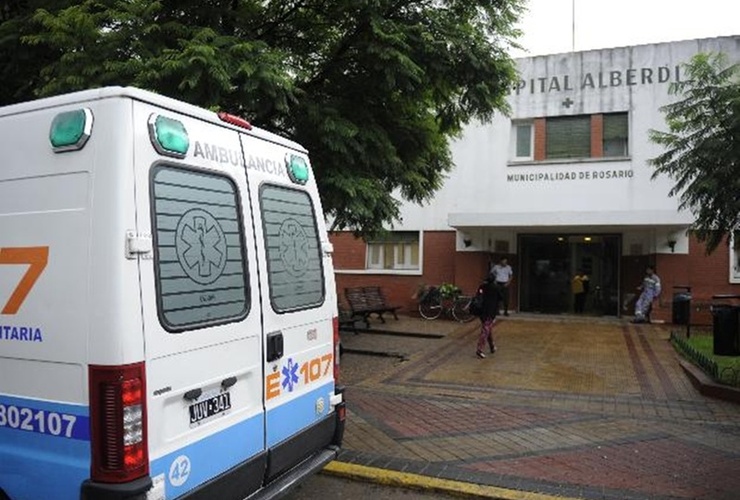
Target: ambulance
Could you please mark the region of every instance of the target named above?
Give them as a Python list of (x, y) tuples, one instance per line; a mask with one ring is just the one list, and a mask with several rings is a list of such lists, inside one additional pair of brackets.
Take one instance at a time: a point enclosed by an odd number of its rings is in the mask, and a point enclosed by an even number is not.
[(340, 385), (337, 305), (332, 256), (315, 179), (306, 150), (300, 145), (258, 128), (238, 116), (213, 112), (139, 89), (109, 86), (0, 108), (0, 500), (249, 499), (278, 497), (336, 457), (344, 435), (345, 405)]

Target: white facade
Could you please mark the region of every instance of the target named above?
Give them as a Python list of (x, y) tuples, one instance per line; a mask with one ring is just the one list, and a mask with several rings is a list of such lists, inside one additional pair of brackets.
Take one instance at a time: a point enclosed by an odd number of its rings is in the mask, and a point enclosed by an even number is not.
[[(648, 140), (649, 129), (666, 130), (664, 117), (659, 108), (675, 98), (669, 94), (670, 84), (684, 77), (682, 65), (698, 52), (725, 52), (730, 63), (740, 61), (740, 36), (734, 36), (543, 56), (518, 59), (520, 81), (509, 97), (512, 110), (511, 117), (497, 115), (492, 122), (470, 124), (452, 148), (455, 167), (431, 204), (423, 206), (407, 203), (401, 209), (402, 221), (394, 230), (457, 230), (459, 251), (492, 251), (503, 241), (509, 252), (516, 253), (517, 233), (587, 232), (618, 233), (622, 235), (623, 255), (655, 253), (688, 253), (688, 241), (684, 231), (693, 220), (691, 213), (678, 211), (678, 198), (667, 195), (674, 182), (665, 176), (651, 181), (653, 169), (647, 162), (662, 151)], [(531, 124), (535, 119), (626, 112), (628, 127), (627, 155), (564, 160), (516, 158), (514, 126)]]

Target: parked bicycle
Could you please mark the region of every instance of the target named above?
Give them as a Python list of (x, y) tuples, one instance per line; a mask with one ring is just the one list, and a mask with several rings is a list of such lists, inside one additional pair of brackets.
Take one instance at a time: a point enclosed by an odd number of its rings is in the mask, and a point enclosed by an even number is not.
[(426, 287), (420, 292), (418, 309), (421, 316), (426, 319), (431, 320), (436, 319), (444, 313), (451, 315), (457, 322), (469, 322), (475, 317), (470, 311), (471, 296), (463, 295), (458, 288), (453, 285), (446, 284), (439, 287), (433, 286)]

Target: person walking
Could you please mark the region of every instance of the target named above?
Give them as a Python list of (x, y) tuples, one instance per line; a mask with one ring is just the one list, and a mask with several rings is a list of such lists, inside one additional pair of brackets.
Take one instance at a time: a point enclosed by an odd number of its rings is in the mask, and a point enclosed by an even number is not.
[(477, 343), (476, 356), (482, 359), (487, 358), (483, 351), (487, 343), (491, 354), (495, 353), (497, 349), (493, 336), (493, 329), (499, 309), (499, 303), (500, 297), (495, 282), (489, 277), (480, 285), (480, 289), (483, 299), (480, 315), (481, 327), (479, 337)]
[(490, 275), (493, 279), (501, 301), (504, 311), (504, 316), (508, 316), (509, 298), (509, 286), (511, 283), (513, 276), (513, 271), (506, 257), (502, 257), (499, 262), (491, 268)]
[(642, 283), (637, 289), (642, 291), (635, 305), (635, 316), (632, 323), (650, 323), (650, 314), (653, 302), (658, 298), (662, 290), (661, 281), (652, 265), (647, 265), (645, 272), (645, 276)]

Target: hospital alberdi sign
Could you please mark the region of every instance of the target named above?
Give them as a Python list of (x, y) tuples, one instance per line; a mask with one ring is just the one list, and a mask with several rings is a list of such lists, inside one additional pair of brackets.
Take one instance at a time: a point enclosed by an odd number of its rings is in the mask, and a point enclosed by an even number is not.
[(607, 89), (616, 87), (658, 84), (680, 81), (681, 65), (670, 67), (666, 66), (631, 68), (626, 69), (594, 72), (587, 72), (579, 76), (569, 74), (520, 79), (513, 89), (516, 95), (527, 93), (531, 94), (583, 90)]

